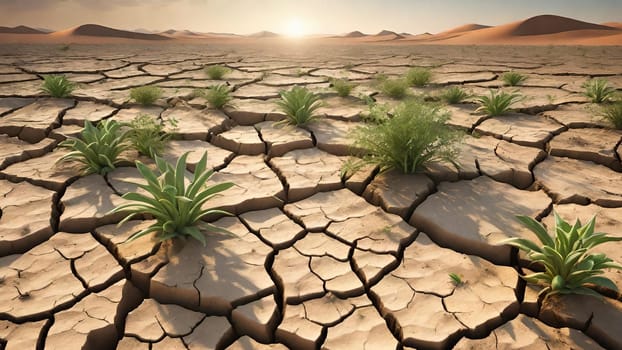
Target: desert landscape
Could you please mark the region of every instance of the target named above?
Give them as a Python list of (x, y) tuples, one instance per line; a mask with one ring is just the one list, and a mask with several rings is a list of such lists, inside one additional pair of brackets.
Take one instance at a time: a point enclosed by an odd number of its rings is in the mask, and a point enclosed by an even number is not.
[[(622, 132), (602, 116), (608, 100), (596, 101), (585, 90), (591, 81), (607, 82), (610, 99), (618, 99), (622, 88), (622, 24), (595, 24), (547, 14), (499, 26), (472, 24), (434, 34), (413, 34), (384, 31), (374, 36), (355, 31), (346, 34), (294, 39), (266, 31), (247, 36), (174, 30), (159, 33), (130, 31), (92, 24), (51, 32), (25, 27), (0, 27), (0, 295), (0, 349), (8, 349), (468, 349), (622, 349), (622, 294), (607, 285), (588, 284), (589, 290), (600, 295), (558, 294), (545, 298), (538, 294), (544, 287), (528, 282), (522, 277), (546, 268), (503, 240), (519, 237), (536, 241), (538, 235), (515, 218), (521, 214), (554, 228), (554, 212), (572, 223), (596, 217), (596, 230), (622, 240)], [(132, 237), (159, 219), (146, 211), (123, 223), (126, 213), (112, 210), (131, 201), (128, 192), (144, 193), (148, 180), (134, 161), (139, 160), (153, 170), (157, 164), (149, 157), (129, 148), (122, 153), (124, 160), (100, 173), (82, 174), (78, 161), (58, 161), (69, 153), (67, 142), (84, 136), (84, 126), (130, 123), (147, 114), (172, 135), (159, 154), (173, 166), (189, 151), (180, 182), (202, 172), (201, 156), (207, 151), (207, 168), (215, 171), (206, 184), (233, 183), (206, 203), (231, 214), (209, 213), (201, 219), (229, 232), (203, 231), (205, 244), (192, 237), (159, 240), (164, 231)], [(430, 162), (412, 174), (368, 164), (350, 169), (351, 161), (367, 154), (354, 137), (362, 127), (373, 128), (373, 111), (380, 107), (383, 118), (397, 117), (403, 102), (412, 98), (445, 115), (448, 128), (460, 134), (454, 162)], [(285, 93), (301, 87), (319, 99), (315, 121), (299, 125), (283, 125), (289, 115), (279, 106)], [(510, 109), (497, 113), (482, 109), (482, 97), (499, 92), (516, 95)], [(64, 98), (56, 98), (41, 89), (51, 75), (64, 76), (73, 86)], [(621, 241), (613, 241), (593, 249), (622, 264)], [(136, 89), (147, 86), (158, 93), (153, 103), (142, 103)], [(228, 98), (218, 109), (208, 93), (223, 87)], [(457, 103), (442, 102), (452, 86), (466, 93)], [(605, 277), (622, 287), (622, 269), (605, 269)], [(387, 88), (389, 82), (409, 82), (400, 95)], [(521, 80), (509, 87), (507, 73), (514, 73)], [(353, 89), (341, 97), (340, 81)], [(414, 71), (430, 75), (418, 84)], [(209, 72), (209, 67), (220, 67), (222, 77)]]

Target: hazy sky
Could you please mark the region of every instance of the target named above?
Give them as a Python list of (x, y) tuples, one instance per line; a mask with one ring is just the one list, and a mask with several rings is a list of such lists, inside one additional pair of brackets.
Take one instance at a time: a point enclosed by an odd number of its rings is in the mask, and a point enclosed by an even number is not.
[(232, 32), (244, 34), (267, 30), (283, 33), (343, 33), (355, 30), (372, 33), (385, 29), (414, 33), (430, 32), (434, 33), (467, 23), (495, 25), (518, 20), (541, 14), (555, 14), (592, 22), (622, 21), (622, 0), (524, 0), (520, 1), (494, 0), (187, 0), (175, 1), (171, 0), (0, 0), (0, 25), (13, 26), (22, 24), (58, 30), (82, 24), (93, 23), (124, 29), (146, 28), (151, 30), (184, 29), (206, 32)]

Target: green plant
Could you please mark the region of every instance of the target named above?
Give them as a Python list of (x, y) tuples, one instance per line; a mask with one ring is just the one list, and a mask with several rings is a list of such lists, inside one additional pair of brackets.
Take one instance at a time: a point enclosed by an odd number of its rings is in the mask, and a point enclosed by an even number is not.
[(390, 79), (381, 77), (378, 81), (378, 86), (381, 92), (385, 95), (390, 97), (394, 99), (402, 99), (408, 95), (408, 91), (409, 83), (404, 79)]
[(527, 76), (517, 72), (505, 72), (501, 77), (501, 78), (506, 86), (517, 86), (522, 84), (527, 78)]
[(589, 254), (590, 249), (607, 242), (620, 241), (622, 237), (609, 237), (604, 233), (595, 233), (595, 216), (584, 226), (578, 219), (572, 226), (555, 213), (555, 235), (553, 239), (542, 224), (528, 216), (517, 216), (518, 220), (536, 235), (542, 246), (527, 239), (519, 238), (511, 238), (503, 241), (524, 251), (532, 261), (541, 263), (546, 271), (523, 276), (523, 279), (530, 283), (542, 284), (544, 287), (540, 293), (546, 296), (557, 294), (581, 294), (601, 296), (586, 285), (591, 284), (617, 291), (616, 285), (608, 278), (601, 276), (606, 268), (622, 269), (620, 265), (616, 264), (604, 254)]
[(437, 107), (428, 105), (418, 100), (411, 100), (398, 105), (393, 112), (393, 117), (386, 117), (385, 121), (378, 124), (369, 124), (358, 127), (354, 132), (354, 144), (356, 148), (365, 150), (367, 154), (363, 156), (359, 164), (361, 166), (367, 164), (378, 165), (382, 171), (395, 168), (405, 173), (414, 173), (421, 170), (423, 166), (430, 162), (443, 160), (455, 163), (457, 152), (455, 145), (460, 136), (444, 123), (449, 119), (449, 113), (442, 113)]
[(70, 81), (63, 75), (45, 75), (43, 77), (44, 81), (40, 90), (45, 93), (57, 98), (64, 98), (69, 96), (77, 86), (74, 83)]
[(618, 129), (622, 129), (622, 100), (614, 103), (604, 106), (601, 113), (602, 117), (614, 125), (614, 127)]
[(227, 75), (231, 70), (230, 69), (224, 66), (220, 65), (213, 65), (205, 68), (205, 72), (209, 78), (209, 79), (216, 80), (222, 80), (226, 74)]
[[(154, 117), (146, 114), (141, 114), (125, 125), (129, 127), (127, 134), (127, 138), (134, 148), (141, 154), (153, 158), (160, 155), (164, 149), (166, 142), (170, 139), (172, 135), (165, 132), (165, 126)], [(175, 126), (177, 122), (172, 122), (173, 126)]]
[(60, 143), (58, 146), (72, 150), (58, 159), (58, 161), (76, 161), (82, 164), (82, 174), (87, 175), (93, 173), (104, 175), (115, 168), (118, 163), (124, 160), (120, 158), (120, 154), (131, 146), (127, 141), (126, 132), (120, 131), (121, 125), (111, 118), (98, 123), (97, 127), (93, 126), (89, 121), (85, 121), (85, 126), (80, 135), (80, 139), (74, 138), (68, 139)]
[(409, 85), (413, 86), (420, 87), (427, 85), (430, 81), (432, 75), (430, 70), (426, 68), (417, 67), (409, 70), (406, 75), (406, 79)]
[[(191, 237), (206, 245), (205, 235), (199, 230), (199, 220), (203, 217), (210, 214), (217, 214), (232, 215), (226, 212), (212, 208), (204, 208), (205, 203), (219, 193), (231, 188), (234, 184), (230, 182), (221, 183), (206, 187), (206, 181), (213, 175), (213, 170), (206, 168), (207, 160), (207, 151), (202, 157), (196, 166), (192, 180), (186, 186), (186, 161), (188, 152), (179, 157), (175, 167), (156, 155), (155, 160), (158, 174), (140, 161), (136, 161), (136, 167), (147, 182), (147, 184), (134, 184), (147, 192), (149, 196), (134, 192), (124, 193), (123, 198), (132, 202), (118, 206), (110, 213), (125, 212), (130, 212), (120, 223), (121, 224), (140, 214), (147, 214), (153, 216), (156, 221), (153, 225), (135, 233), (130, 237), (130, 241), (150, 233), (155, 232), (161, 241), (179, 237)], [(201, 223), (207, 230), (215, 232), (228, 232), (223, 229), (208, 223)]]
[(498, 91), (490, 90), (490, 96), (481, 96), (476, 99), (480, 103), (480, 107), (476, 111), (477, 113), (481, 111), (485, 113), (490, 116), (496, 116), (504, 114), (510, 111), (513, 104), (520, 101), (523, 97), (519, 94), (515, 93), (508, 93), (504, 91)]
[(457, 86), (452, 86), (442, 91), (440, 98), (444, 101), (449, 104), (457, 104), (462, 102), (468, 98), (471, 97), (470, 94), (465, 91), (461, 88)]
[(581, 86), (585, 88), (584, 95), (589, 98), (591, 102), (596, 103), (600, 103), (613, 101), (616, 93), (616, 90), (612, 87), (608, 85), (608, 81), (600, 78), (595, 78), (597, 79), (592, 79), (586, 82)]
[(321, 107), (322, 103), (319, 96), (303, 87), (296, 86), (291, 89), (292, 90), (280, 92), (281, 100), (277, 101), (276, 103), (279, 109), (285, 114), (287, 118), (284, 122), (293, 125), (297, 125), (299, 126), (308, 124), (318, 118), (316, 113), (317, 109)]
[(371, 103), (368, 103), (368, 111), (360, 114), (362, 120), (367, 123), (379, 124), (384, 122), (388, 119), (390, 110), (390, 106), (387, 104), (380, 104), (372, 101)]
[(151, 105), (158, 99), (162, 96), (162, 90), (155, 86), (143, 86), (141, 87), (132, 88), (130, 92), (130, 98), (138, 103), (142, 105)]
[(231, 104), (232, 96), (230, 95), (231, 91), (229, 87), (224, 84), (218, 84), (220, 85), (213, 86), (206, 90), (201, 92), (201, 96), (205, 98), (210, 106), (217, 109), (221, 109), (226, 106)]
[(464, 282), (461, 277), (461, 276), (455, 273), (449, 273), (448, 275), (451, 281), (455, 286), (459, 286), (463, 284), (464, 284)]
[(352, 89), (356, 87), (356, 84), (352, 83), (346, 79), (332, 79), (331, 82), (331, 86), (337, 93), (340, 97), (345, 97), (349, 96), (352, 90)]

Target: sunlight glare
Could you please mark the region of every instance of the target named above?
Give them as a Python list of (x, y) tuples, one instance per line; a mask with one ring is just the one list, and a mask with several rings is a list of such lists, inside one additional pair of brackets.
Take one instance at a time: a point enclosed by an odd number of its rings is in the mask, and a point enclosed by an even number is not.
[(286, 33), (285, 33), (287, 36), (297, 38), (302, 36), (305, 34), (304, 23), (298, 18), (292, 18), (287, 22), (286, 29)]

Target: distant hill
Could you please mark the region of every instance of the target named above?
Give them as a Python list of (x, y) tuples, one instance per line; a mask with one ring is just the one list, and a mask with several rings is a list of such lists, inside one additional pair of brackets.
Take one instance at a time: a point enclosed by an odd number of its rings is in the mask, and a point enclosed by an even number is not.
[(0, 26), (0, 33), (13, 34), (47, 34), (46, 32), (29, 27), (21, 25), (20, 26), (12, 27), (6, 27)]
[(261, 31), (256, 33), (248, 35), (248, 37), (257, 38), (270, 38), (279, 37), (280, 35), (273, 32), (267, 31)]
[(401, 37), (401, 35), (400, 35), (395, 32), (387, 30), (383, 30), (381, 31), (374, 36), (390, 36), (392, 35)]
[(74, 36), (90, 36), (97, 37), (120, 38), (143, 40), (170, 40), (170, 38), (159, 34), (150, 34), (121, 30), (94, 24), (86, 24), (80, 26), (53, 33), (51, 35), (59, 37), (65, 36), (69, 37)]
[(610, 27), (586, 22), (564, 17), (551, 15), (539, 15), (520, 22), (512, 32), (513, 35), (518, 35), (522, 36), (527, 35), (536, 35), (551, 34), (570, 31), (581, 30), (609, 30), (614, 28)]
[(356, 38), (363, 37), (367, 36), (367, 35), (359, 31), (353, 31), (348, 33), (344, 35), (343, 36), (343, 37), (350, 38)]

